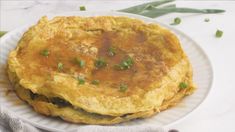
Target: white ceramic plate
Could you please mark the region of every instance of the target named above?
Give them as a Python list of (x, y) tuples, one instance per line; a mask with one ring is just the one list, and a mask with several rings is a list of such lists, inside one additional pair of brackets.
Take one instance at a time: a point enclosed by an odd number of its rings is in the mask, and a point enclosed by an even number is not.
[[(183, 99), (184, 100), (174, 107), (164, 111), (151, 118), (145, 119), (141, 119), (128, 122), (116, 125), (114, 126), (127, 126), (131, 127), (142, 126), (165, 126), (170, 124), (186, 116), (201, 104), (208, 94), (210, 90), (212, 82), (213, 74), (211, 65), (208, 58), (201, 48), (189, 37), (176, 29), (172, 28), (160, 23), (158, 23), (174, 32), (179, 38), (181, 42), (183, 48), (187, 54), (193, 66), (194, 80), (197, 85), (197, 89), (194, 94)], [(10, 32), (1, 38), (0, 51), (0, 103), (2, 107), (6, 107), (8, 111), (13, 113), (24, 121), (28, 122), (35, 126), (46, 130), (57, 131), (71, 131), (81, 126), (86, 127), (85, 125), (74, 124), (63, 121), (58, 118), (46, 117), (34, 112), (30, 106), (23, 102), (13, 93), (8, 94), (7, 96), (5, 95), (6, 91), (12, 88), (9, 82), (5, 73), (6, 62), (9, 52), (15, 48), (17, 44), (23, 33), (27, 30), (29, 26), (23, 27)], [(48, 14), (49, 18), (56, 16), (113, 16), (126, 16), (143, 20), (147, 23), (156, 23), (156, 21), (152, 19), (140, 16), (125, 13), (111, 12), (68, 12), (70, 13), (56, 14)]]

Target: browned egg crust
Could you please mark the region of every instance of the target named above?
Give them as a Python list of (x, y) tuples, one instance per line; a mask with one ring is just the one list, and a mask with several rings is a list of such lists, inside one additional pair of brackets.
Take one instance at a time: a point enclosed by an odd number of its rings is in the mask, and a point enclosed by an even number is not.
[(175, 35), (168, 30), (156, 24), (147, 24), (139, 20), (123, 17), (101, 16), (103, 17), (57, 17), (51, 20), (44, 17), (34, 26), (31, 27), (23, 36), (16, 49), (10, 53), (8, 63), (8, 74), (11, 81), (15, 86), (17, 95), (23, 100), (27, 101), (38, 112), (50, 116), (58, 116), (65, 120), (77, 123), (98, 124), (113, 124), (122, 122), (137, 118), (143, 118), (151, 116), (179, 102), (184, 96), (192, 93), (195, 87), (192, 81), (192, 69), (188, 59), (181, 47), (179, 41)]

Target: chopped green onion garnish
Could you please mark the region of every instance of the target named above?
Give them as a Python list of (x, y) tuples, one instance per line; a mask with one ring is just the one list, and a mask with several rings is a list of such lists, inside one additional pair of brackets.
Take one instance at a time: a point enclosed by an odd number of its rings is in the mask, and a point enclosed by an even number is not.
[(186, 83), (182, 82), (179, 84), (179, 88), (182, 89), (184, 89), (188, 87), (188, 85)]
[(97, 58), (99, 59), (95, 60), (95, 63), (94, 63), (97, 68), (101, 68), (106, 66), (107, 65), (106, 61), (102, 58)]
[[(145, 10), (141, 12), (135, 13), (143, 16), (145, 16), (149, 17), (154, 18), (164, 15), (171, 13), (201, 13), (206, 14), (221, 13), (225, 12), (225, 10), (217, 9), (201, 9), (189, 8), (181, 7), (177, 7), (173, 4), (174, 5), (168, 5), (158, 8), (154, 7), (150, 5), (150, 9), (148, 8), (147, 10), (145, 7)], [(125, 12), (127, 11), (122, 11)]]
[(7, 33), (6, 31), (0, 31), (0, 37), (1, 37)]
[(59, 62), (57, 65), (58, 70), (63, 70), (63, 63)]
[(155, 1), (142, 4), (130, 7), (125, 9), (120, 10), (118, 11), (130, 13), (137, 14), (144, 11), (148, 6), (151, 6), (156, 7), (161, 5), (167, 3), (174, 1), (175, 0), (158, 0), (160, 1)]
[(119, 91), (121, 92), (125, 92), (127, 90), (128, 86), (126, 84), (122, 83), (121, 83), (119, 87)]
[(115, 67), (119, 70), (125, 70), (130, 69), (134, 62), (132, 58), (129, 56), (128, 57), (128, 58), (124, 60), (119, 64), (115, 65)]
[(82, 69), (85, 65), (85, 61), (78, 58), (76, 58), (74, 59), (76, 64), (80, 66)]
[(93, 80), (91, 83), (94, 85), (97, 85), (101, 82), (98, 80)]
[(174, 20), (174, 23), (169, 24), (171, 25), (177, 25), (181, 23), (181, 19), (178, 17), (177, 16)]
[(80, 11), (85, 11), (86, 10), (85, 6), (80, 6)]
[(45, 49), (41, 51), (41, 55), (48, 57), (48, 56), (50, 53), (48, 49)]
[(85, 84), (85, 80), (84, 77), (80, 76), (78, 76), (77, 79), (79, 84)]
[(110, 47), (108, 50), (108, 55), (110, 56), (114, 56), (116, 53), (116, 49), (114, 47)]
[(209, 22), (211, 20), (209, 18), (205, 18), (204, 20), (205, 22)]
[(222, 37), (223, 33), (223, 31), (219, 30), (217, 30), (215, 36), (218, 38)]

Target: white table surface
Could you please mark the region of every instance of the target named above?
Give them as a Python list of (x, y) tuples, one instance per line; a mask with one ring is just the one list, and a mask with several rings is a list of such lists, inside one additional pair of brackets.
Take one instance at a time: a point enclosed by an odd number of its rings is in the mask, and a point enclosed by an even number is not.
[[(170, 129), (177, 129), (181, 132), (235, 132), (235, 69), (235, 1), (176, 1), (177, 6), (199, 8), (218, 8), (225, 9), (227, 13), (221, 14), (178, 14), (176, 13), (156, 18), (157, 21), (167, 24), (171, 23), (175, 17), (181, 17), (182, 23), (174, 27), (182, 31), (194, 39), (205, 51), (211, 60), (214, 72), (214, 80), (211, 92), (207, 98), (198, 109), (197, 109), (186, 118), (167, 127)], [(79, 11), (79, 6), (85, 6), (88, 11), (104, 11), (121, 9), (127, 7), (137, 4), (147, 2), (143, 0), (135, 1), (128, 0), (116, 1), (101, 0), (97, 1), (92, 0), (86, 1), (74, 1), (70, 0), (66, 1), (48, 0), (35, 1), (25, 0), (0, 0), (0, 31), (9, 31), (25, 24), (30, 23), (38, 19), (42, 16), (48, 13), (53, 13), (69, 11)], [(223, 38), (215, 38), (214, 35), (217, 29), (221, 29), (224, 33)], [(211, 22), (204, 22), (204, 18), (209, 18)]]

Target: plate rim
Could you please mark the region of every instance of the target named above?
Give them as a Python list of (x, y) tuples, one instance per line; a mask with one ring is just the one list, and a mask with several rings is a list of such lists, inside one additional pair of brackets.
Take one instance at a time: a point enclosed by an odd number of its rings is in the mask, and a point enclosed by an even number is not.
[[(178, 118), (174, 120), (168, 124), (161, 126), (164, 127), (169, 127), (175, 124), (180, 122), (197, 110), (208, 97), (211, 92), (214, 82), (214, 72), (212, 64), (209, 57), (204, 50), (194, 39), (187, 35), (182, 31), (166, 24), (160, 22), (152, 18), (150, 18), (134, 14), (114, 11), (67, 11), (69, 12), (49, 13), (44, 15), (49, 17), (47, 18), (50, 18), (58, 16), (80, 16), (84, 17), (95, 16), (124, 16), (141, 20), (148, 23), (153, 23), (158, 24), (164, 27), (165, 28), (170, 29), (171, 32), (178, 32), (188, 39), (192, 42), (193, 42), (195, 47), (200, 50), (202, 54), (208, 63), (208, 65), (211, 75), (210, 81), (208, 86), (208, 90), (203, 99), (201, 99), (199, 103), (194, 106), (190, 111)], [(14, 115), (23, 121), (29, 123), (34, 126), (40, 129), (52, 131), (63, 131), (56, 128), (49, 127), (45, 125), (39, 124), (35, 122), (31, 122), (30, 120), (20, 116), (16, 114), (11, 110), (6, 111)], [(0, 44), (2, 43), (11, 36), (16, 33), (25, 29), (27, 29), (31, 26), (35, 24), (38, 20), (29, 24), (25, 24), (25, 25), (14, 29), (9, 32), (0, 38)], [(4, 105), (0, 104), (0, 107), (5, 108)], [(130, 127), (134, 127), (136, 126), (132, 126)], [(72, 15), (69, 14), (74, 14)]]

